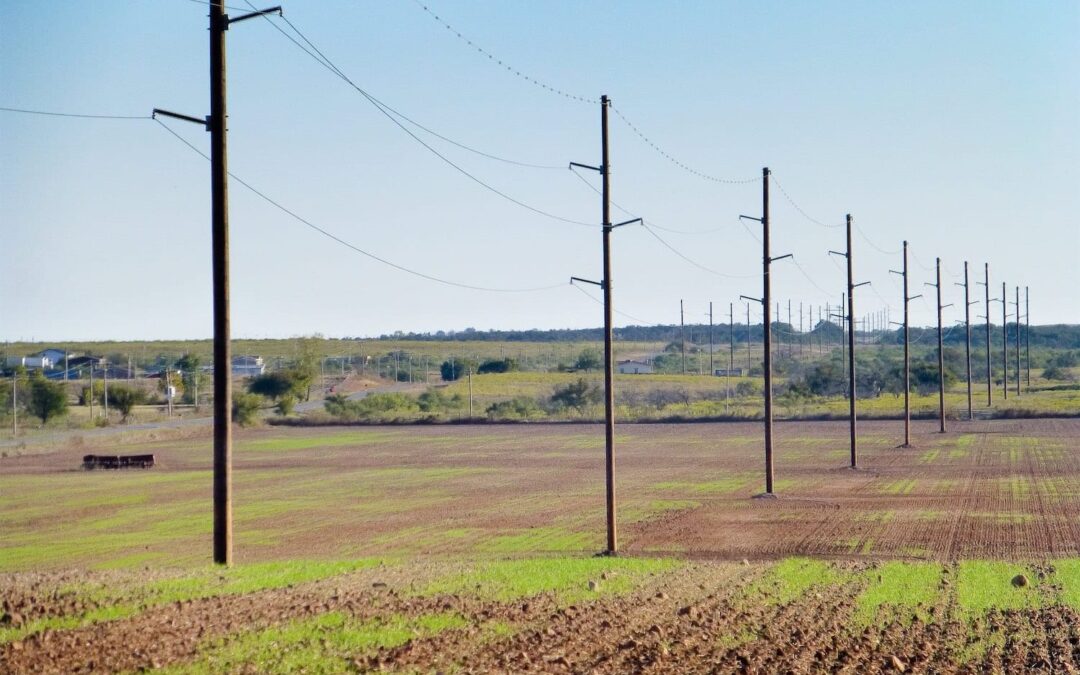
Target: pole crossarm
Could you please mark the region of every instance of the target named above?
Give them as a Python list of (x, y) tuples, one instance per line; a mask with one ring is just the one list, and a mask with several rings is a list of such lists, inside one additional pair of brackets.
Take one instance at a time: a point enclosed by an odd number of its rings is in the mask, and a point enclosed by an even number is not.
[(639, 217), (624, 221), (608, 226), (612, 229), (614, 229), (635, 223), (643, 225), (643, 219)]
[(852, 288), (855, 288), (867, 285), (869, 285), (873, 282), (869, 281), (858, 283), (852, 285)]
[(739, 295), (740, 299), (744, 299), (744, 300), (756, 302), (760, 304), (764, 301), (760, 298), (756, 298), (743, 295)]
[(763, 223), (763, 219), (761, 218), (745, 215), (740, 215), (739, 218), (742, 219), (746, 219), (755, 221), (761, 223)]
[(200, 119), (196, 117), (157, 108), (153, 108), (151, 118), (155, 120), (157, 115), (160, 115), (177, 119), (190, 122), (204, 126), (208, 132), (211, 128), (211, 116), (206, 116)]
[(575, 282), (587, 283), (598, 286), (602, 288), (604, 287), (604, 282), (591, 280), (573, 276), (571, 276), (570, 281), (571, 285)]
[(775, 262), (784, 259), (788, 258), (792, 258), (793, 260), (793, 254), (789, 254), (773, 257), (772, 257), (768, 260), (771, 262)]
[(846, 258), (848, 257), (847, 253), (834, 251), (829, 249), (828, 254), (841, 256), (842, 257)]
[(599, 173), (603, 173), (603, 168), (576, 162), (569, 162), (569, 168), (577, 167), (591, 170), (595, 171)]
[(278, 14), (279, 16), (283, 16), (283, 10), (281, 6), (275, 6), (273, 7), (241, 15), (232, 19), (227, 15), (223, 15), (222, 18), (226, 28), (231, 24), (266, 15), (273, 14)]

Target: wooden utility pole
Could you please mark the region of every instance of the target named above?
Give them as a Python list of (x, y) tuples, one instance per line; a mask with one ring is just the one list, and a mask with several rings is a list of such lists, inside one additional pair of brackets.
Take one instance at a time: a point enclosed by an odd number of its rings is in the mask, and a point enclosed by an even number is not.
[[(17, 388), (18, 372), (17, 370), (12, 373), (12, 425), (13, 437), (17, 437), (18, 430), (17, 413)], [(91, 397), (92, 395), (92, 389), (91, 391)]]
[(209, 0), (210, 115), (202, 119), (158, 109), (154, 110), (153, 116), (163, 115), (203, 125), (210, 134), (211, 184), (211, 217), (214, 353), (214, 429), (213, 490), (214, 500), (213, 551), (215, 563), (231, 567), (233, 560), (232, 493), (232, 440), (231, 427), (232, 397), (228, 207), (226, 59), (226, 32), (231, 24), (272, 13), (281, 13), (280, 6), (245, 14), (232, 18), (225, 14), (224, 0)]
[(748, 302), (746, 306), (746, 314), (747, 320), (746, 324), (747, 334), (747, 375), (749, 376), (752, 365), (752, 350), (751, 346), (752, 342), (752, 336), (750, 322), (750, 306)]
[(734, 353), (735, 345), (733, 315), (733, 303), (729, 303), (729, 358), (727, 384), (727, 392), (729, 400), (731, 398), (731, 392), (730, 379), (732, 375), (734, 366)]
[(107, 358), (104, 359), (103, 378), (103, 402), (104, 418), (107, 424), (109, 417), (109, 408), (108, 385), (108, 370), (109, 366)]
[(908, 251), (908, 242), (904, 239), (903, 246), (902, 271), (889, 270), (891, 273), (902, 275), (904, 317), (903, 326), (904, 348), (904, 376), (903, 380), (904, 392), (904, 442), (901, 447), (907, 448), (911, 446), (910, 437), (910, 422), (911, 416), (910, 391), (910, 321), (909, 304), (911, 300), (921, 297), (921, 294), (914, 296), (909, 296)]
[(773, 496), (774, 463), (773, 458), (772, 356), (771, 349), (771, 280), (770, 271), (772, 262), (785, 258), (791, 257), (791, 253), (771, 258), (770, 243), (769, 196), (769, 168), (762, 168), (763, 183), (762, 206), (762, 218), (756, 218), (744, 215), (739, 218), (755, 220), (761, 223), (763, 228), (762, 244), (763, 248), (763, 294), (761, 298), (740, 296), (747, 300), (761, 302), (763, 311), (764, 402), (765, 490), (762, 496)]
[(601, 146), (602, 161), (599, 167), (571, 162), (570, 165), (599, 172), (602, 179), (602, 240), (603, 258), (602, 262), (603, 276), (601, 281), (593, 281), (576, 277), (571, 277), (571, 282), (578, 281), (600, 286), (603, 292), (604, 322), (605, 451), (607, 544), (606, 554), (617, 555), (616, 499), (614, 477), (615, 448), (614, 443), (614, 404), (613, 373), (614, 369), (611, 243), (611, 234), (614, 229), (633, 223), (641, 223), (640, 217), (612, 225), (610, 218), (610, 178), (608, 113), (610, 106), (610, 99), (604, 94), (600, 99), (601, 111)]
[(973, 392), (971, 362), (971, 340), (970, 317), (970, 309), (971, 303), (969, 295), (968, 261), (964, 261), (964, 280), (963, 284), (956, 284), (964, 287), (964, 292), (965, 320), (964, 318), (965, 330), (965, 352), (967, 387), (967, 399), (968, 419), (973, 420)]
[(846, 250), (842, 253), (834, 251), (828, 251), (833, 255), (840, 255), (846, 259), (847, 285), (846, 305), (848, 314), (847, 319), (851, 327), (848, 336), (848, 350), (847, 354), (849, 381), (849, 412), (850, 468), (858, 468), (857, 455), (857, 421), (856, 406), (857, 394), (856, 385), (855, 342), (854, 289), (859, 286), (866, 285), (870, 282), (854, 283), (853, 272), (852, 231), (853, 220), (851, 214), (846, 214)]
[(936, 288), (937, 308), (938, 365), (939, 377), (939, 433), (946, 433), (945, 420), (944, 397), (945, 390), (944, 385), (943, 339), (942, 316), (942, 309), (950, 305), (942, 305), (941, 299), (941, 263), (940, 258), (936, 258), (936, 282), (926, 284)]

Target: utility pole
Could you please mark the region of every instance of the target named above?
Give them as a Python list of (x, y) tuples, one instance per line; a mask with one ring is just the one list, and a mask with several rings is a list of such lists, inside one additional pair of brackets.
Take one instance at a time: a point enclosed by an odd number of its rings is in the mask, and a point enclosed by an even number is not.
[(472, 367), (470, 364), (468, 372), (468, 381), (469, 403), (469, 417), (471, 421), (474, 415), (474, 401), (473, 394), (472, 371)]
[(763, 248), (763, 294), (761, 298), (740, 296), (744, 299), (761, 303), (763, 310), (764, 401), (765, 491), (761, 496), (774, 497), (773, 488), (774, 467), (773, 456), (772, 362), (771, 345), (771, 280), (770, 273), (771, 263), (780, 259), (792, 257), (792, 253), (776, 257), (771, 257), (770, 248), (769, 189), (769, 168), (762, 168), (763, 184), (763, 206), (761, 219), (740, 214), (740, 218), (754, 220), (762, 224), (763, 230), (762, 244)]
[(1016, 382), (1016, 394), (1018, 399), (1021, 395), (1021, 354), (1020, 343), (1021, 315), (1019, 310), (1020, 300), (1019, 286), (1015, 286), (1015, 300), (1014, 304), (1016, 309), (1015, 316), (1015, 331), (1014, 335), (1016, 374), (1015, 380)]
[[(792, 303), (790, 299), (788, 301), (788, 324), (789, 328), (793, 328), (792, 319)], [(788, 349), (788, 354), (789, 358), (793, 357), (793, 340), (789, 338)]]
[(840, 326), (842, 330), (841, 342), (842, 352), (842, 361), (845, 365), (845, 370), (847, 366), (847, 331), (854, 331), (854, 326), (849, 324), (845, 307), (846, 303), (846, 294), (842, 293), (841, 296)]
[(210, 115), (202, 119), (157, 109), (153, 113), (154, 118), (159, 114), (203, 125), (211, 135), (212, 255), (214, 345), (214, 468), (213, 483), (214, 505), (213, 550), (215, 563), (231, 567), (233, 560), (232, 485), (232, 445), (231, 422), (232, 395), (228, 206), (226, 79), (226, 32), (231, 24), (272, 13), (282, 14), (280, 6), (244, 14), (231, 19), (224, 11), (224, 0), (209, 0)]
[(734, 352), (735, 346), (733, 316), (733, 303), (729, 303), (729, 362), (727, 382), (727, 392), (729, 400), (731, 395), (730, 379), (733, 372), (734, 364)]
[(925, 284), (936, 288), (937, 306), (938, 363), (939, 377), (939, 433), (945, 433), (944, 386), (943, 342), (942, 313), (943, 308), (951, 305), (942, 305), (941, 298), (941, 262), (939, 256), (936, 260), (936, 282)]
[(799, 313), (800, 319), (799, 334), (799, 353), (801, 357), (803, 355), (805, 338), (804, 327), (804, 323), (803, 302), (800, 300)]
[(684, 315), (683, 300), (680, 300), (680, 332), (681, 354), (681, 360), (682, 374), (686, 375), (686, 343), (685, 328)]
[(93, 371), (94, 365), (91, 359), (90, 366), (90, 389), (89, 394), (90, 416), (91, 421), (93, 422), (95, 418), (94, 415), (94, 382)]
[(965, 353), (967, 385), (967, 399), (968, 417), (969, 421), (973, 419), (973, 397), (971, 363), (971, 340), (970, 317), (970, 307), (972, 303), (969, 296), (968, 262), (964, 261), (964, 283), (955, 285), (963, 286), (964, 290), (965, 318), (964, 317), (965, 331)]
[(18, 372), (17, 370), (12, 373), (12, 423), (13, 437), (17, 437), (18, 430), (17, 419), (17, 388)]
[(986, 323), (985, 327), (986, 353), (986, 375), (987, 407), (992, 406), (992, 371), (991, 348), (991, 322), (989, 309), (991, 300), (989, 294), (989, 267), (988, 263), (984, 263), (984, 281), (975, 283), (984, 286), (985, 298), (985, 315)]
[(848, 321), (850, 328), (848, 339), (849, 401), (850, 468), (854, 469), (858, 467), (857, 460), (857, 440), (856, 429), (857, 423), (856, 406), (857, 394), (856, 385), (855, 344), (854, 289), (870, 282), (854, 283), (853, 274), (852, 227), (853, 220), (851, 214), (846, 214), (846, 252), (842, 253), (830, 250), (829, 254), (842, 256), (846, 259), (847, 279), (847, 301)]
[(605, 444), (607, 548), (606, 552), (609, 556), (617, 554), (616, 500), (614, 478), (614, 440), (613, 333), (612, 275), (610, 238), (613, 230), (629, 224), (642, 222), (640, 217), (612, 225), (610, 218), (610, 174), (608, 128), (608, 112), (611, 102), (605, 94), (601, 98), (601, 119), (602, 161), (599, 167), (571, 162), (570, 165), (600, 172), (602, 180), (602, 222), (603, 278), (598, 282), (571, 276), (571, 283), (578, 281), (599, 286), (603, 290), (604, 326)]
[(903, 325), (904, 347), (904, 442), (901, 447), (907, 448), (911, 447), (910, 436), (910, 420), (911, 416), (910, 397), (910, 324), (909, 301), (921, 297), (921, 294), (914, 296), (909, 296), (908, 252), (908, 242), (903, 240), (903, 265), (901, 273), (890, 269), (892, 273), (901, 275), (903, 283), (903, 298), (904, 318)]

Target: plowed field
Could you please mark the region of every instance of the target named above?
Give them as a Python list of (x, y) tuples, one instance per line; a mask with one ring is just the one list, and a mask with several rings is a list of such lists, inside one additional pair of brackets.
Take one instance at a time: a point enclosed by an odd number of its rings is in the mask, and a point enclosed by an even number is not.
[(182, 672), (492, 671), (497, 672), (1070, 672), (1080, 661), (1080, 420), (956, 422), (944, 436), (918, 424), (913, 448), (900, 449), (896, 422), (860, 425), (860, 470), (847, 469), (846, 425), (839, 423), (778, 423), (776, 499), (753, 499), (763, 486), (759, 424), (626, 425), (618, 429), (617, 481), (623, 558), (591, 558), (603, 543), (603, 429), (587, 425), (243, 431), (236, 452), (236, 569), (210, 568), (210, 440), (146, 443), (106, 448), (111, 452), (157, 454), (159, 465), (148, 472), (78, 471), (81, 455), (99, 448), (80, 447), (0, 459), (0, 672), (135, 671), (151, 667)]

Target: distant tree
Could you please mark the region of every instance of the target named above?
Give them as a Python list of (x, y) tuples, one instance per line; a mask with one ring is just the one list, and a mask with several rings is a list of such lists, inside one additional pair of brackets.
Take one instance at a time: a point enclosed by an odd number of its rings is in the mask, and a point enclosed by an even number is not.
[(263, 374), (253, 377), (248, 383), (248, 391), (253, 394), (257, 394), (276, 401), (286, 395), (298, 393), (297, 390), (305, 386), (298, 382), (291, 371), (283, 370)]
[(476, 371), (478, 374), (505, 373), (519, 370), (519, 365), (515, 359), (507, 357), (502, 359), (489, 359), (482, 362), (478, 367)]
[(232, 421), (242, 426), (247, 426), (251, 424), (255, 421), (257, 413), (263, 402), (263, 398), (257, 395), (248, 393), (239, 392), (233, 395), (232, 414)]
[(575, 368), (587, 372), (599, 369), (603, 366), (602, 356), (599, 350), (592, 348), (585, 348), (578, 356), (575, 362)]
[(199, 390), (206, 391), (208, 380), (206, 373), (202, 369), (201, 359), (197, 355), (190, 353), (185, 353), (175, 363), (176, 368), (180, 370), (183, 383), (183, 402), (188, 403), (194, 403), (197, 407), (198, 401), (194, 399)]
[(602, 400), (602, 394), (597, 386), (590, 384), (585, 378), (579, 378), (578, 380), (561, 387), (556, 387), (550, 401), (556, 406), (576, 409), (581, 414), (590, 405), (598, 403)]
[(502, 401), (490, 405), (486, 410), (487, 415), (493, 419), (522, 419), (526, 420), (542, 416), (543, 412), (535, 399), (525, 396), (519, 396), (510, 400)]
[(275, 405), (275, 411), (282, 416), (287, 416), (293, 412), (297, 401), (293, 395), (289, 394), (279, 398)]
[(67, 413), (68, 406), (66, 391), (61, 383), (48, 381), (40, 372), (36, 372), (30, 379), (30, 396), (27, 408), (33, 415), (41, 419), (44, 426), (50, 418), (59, 417)]
[(122, 385), (116, 384), (109, 388), (108, 395), (109, 404), (119, 410), (122, 416), (122, 422), (126, 422), (135, 405), (145, 402), (146, 396), (142, 390)]
[(447, 395), (442, 389), (430, 388), (419, 395), (417, 401), (419, 408), (422, 412), (442, 412), (462, 408), (465, 403), (463, 396), (459, 393), (451, 395)]
[(444, 381), (455, 381), (467, 375), (471, 372), (477, 372), (477, 365), (474, 360), (466, 358), (451, 357), (442, 363), (440, 367), (440, 372), (441, 376)]
[(305, 401), (310, 400), (311, 389), (320, 371), (320, 355), (323, 351), (325, 339), (317, 334), (312, 336), (299, 338), (297, 342), (298, 355), (295, 364), (291, 370), (298, 392), (302, 392), (302, 396)]

